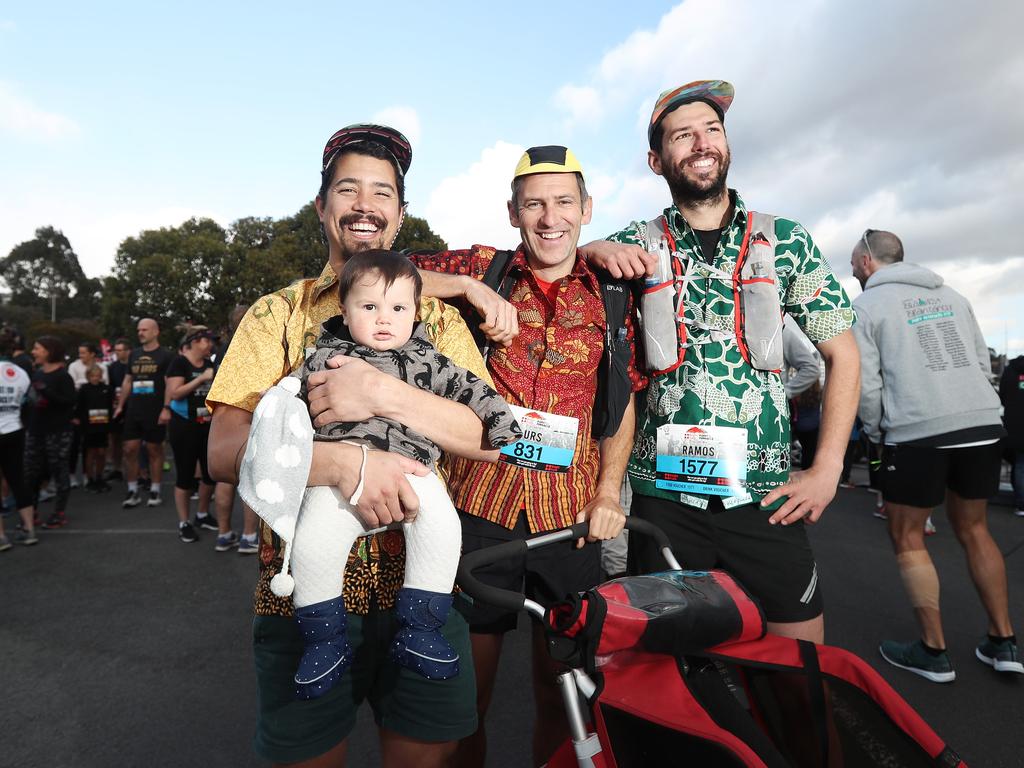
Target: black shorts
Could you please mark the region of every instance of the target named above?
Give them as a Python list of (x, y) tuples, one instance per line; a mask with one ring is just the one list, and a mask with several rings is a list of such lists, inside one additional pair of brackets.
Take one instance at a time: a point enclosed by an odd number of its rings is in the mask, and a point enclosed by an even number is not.
[(175, 488), (192, 491), (197, 487), (195, 476), (197, 461), (202, 481), (205, 485), (215, 485), (208, 472), (207, 458), (208, 440), (210, 428), (210, 423), (199, 423), (182, 418), (173, 414), (169, 426), (169, 440), (173, 453), (176, 471)]
[[(786, 623), (810, 620), (822, 614), (823, 604), (816, 565), (804, 524), (772, 525), (767, 522), (771, 513), (761, 509), (757, 503), (724, 509), (719, 499), (712, 497), (707, 510), (696, 509), (670, 500), (634, 494), (630, 512), (631, 516), (652, 522), (668, 535), (674, 553), (682, 568), (696, 570), (720, 568), (729, 572), (759, 600), (769, 622)], [(653, 538), (633, 534), (629, 538), (628, 573), (637, 574), (664, 571), (667, 566)]]
[(883, 498), (888, 502), (924, 508), (934, 508), (944, 501), (947, 488), (965, 499), (989, 499), (998, 492), (1001, 463), (1001, 450), (998, 441), (989, 444), (962, 448), (942, 448), (905, 445), (886, 445), (883, 450), (880, 477)]
[(132, 407), (130, 402), (126, 409), (124, 419), (124, 427), (122, 436), (124, 441), (142, 440), (147, 443), (161, 443), (165, 440), (166, 428), (158, 423), (161, 407), (154, 408), (146, 406), (138, 406)]
[(82, 449), (89, 449), (106, 448), (108, 443), (108, 433), (105, 431), (87, 431), (82, 438)]
[[(580, 592), (597, 585), (601, 580), (600, 560), (601, 550), (600, 542), (585, 545), (582, 549), (575, 549), (576, 540), (547, 545), (527, 552), (521, 559), (506, 559), (475, 570), (474, 575), (485, 584), (519, 593), (545, 606), (563, 600), (568, 594)], [(463, 533), (462, 554), (512, 540), (531, 538), (525, 512), (520, 513), (516, 526), (512, 530), (459, 510)], [(474, 602), (461, 592), (454, 603), (470, 625), (470, 632), (482, 634), (499, 634), (516, 629), (518, 614), (480, 602)]]

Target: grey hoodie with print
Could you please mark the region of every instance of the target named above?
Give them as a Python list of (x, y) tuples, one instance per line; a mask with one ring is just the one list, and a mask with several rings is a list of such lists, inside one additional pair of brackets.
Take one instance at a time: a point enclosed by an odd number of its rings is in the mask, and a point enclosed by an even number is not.
[(989, 379), (991, 369), (988, 349), (968, 300), (944, 284), (941, 276), (916, 264), (899, 262), (882, 267), (868, 278), (862, 294), (853, 303), (858, 318), (853, 330), (860, 351), (862, 376), (859, 412), (866, 433), (873, 442), (899, 444), (974, 427), (1000, 424), (999, 399)]

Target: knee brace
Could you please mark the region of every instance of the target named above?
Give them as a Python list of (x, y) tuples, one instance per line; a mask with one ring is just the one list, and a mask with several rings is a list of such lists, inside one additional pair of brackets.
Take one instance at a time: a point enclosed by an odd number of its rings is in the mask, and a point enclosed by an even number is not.
[(904, 586), (913, 607), (939, 610), (939, 583), (936, 570), (926, 550), (909, 550), (896, 555), (898, 567)]

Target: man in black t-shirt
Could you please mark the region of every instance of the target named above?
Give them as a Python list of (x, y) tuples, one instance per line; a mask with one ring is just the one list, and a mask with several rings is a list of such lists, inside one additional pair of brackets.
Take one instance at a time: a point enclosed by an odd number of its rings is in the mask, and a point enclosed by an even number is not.
[(115, 420), (124, 413), (123, 446), (126, 459), (124, 470), (129, 490), (122, 506), (134, 507), (142, 502), (138, 492), (138, 464), (133, 459), (137, 456), (140, 442), (145, 442), (149, 460), (151, 483), (148, 506), (158, 506), (161, 502), (160, 486), (163, 462), (163, 445), (166, 421), (169, 417), (169, 411), (164, 415), (165, 378), (167, 369), (175, 355), (159, 345), (159, 325), (153, 318), (144, 318), (138, 322), (137, 330), (141, 346), (131, 352), (114, 416)]

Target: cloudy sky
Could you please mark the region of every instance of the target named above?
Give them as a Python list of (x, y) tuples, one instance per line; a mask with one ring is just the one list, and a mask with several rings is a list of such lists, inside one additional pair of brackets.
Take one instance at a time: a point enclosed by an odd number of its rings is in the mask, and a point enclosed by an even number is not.
[(177, 224), (191, 216), (211, 216), (226, 225), (240, 216), (284, 216), (295, 212), (316, 193), (321, 146), (334, 129), (355, 121), (384, 120), (405, 131), (415, 146), (408, 192), (412, 209), (453, 245), (516, 243), (504, 206), (513, 165), (525, 146), (558, 143), (571, 146), (585, 168), (596, 211), (583, 239), (602, 237), (633, 219), (649, 219), (667, 203), (666, 189), (645, 165), (645, 125), (657, 92), (692, 80), (719, 77), (733, 83), (738, 94), (726, 121), (734, 159), (730, 182), (753, 208), (798, 219), (808, 227), (853, 295), (860, 292), (849, 273), (849, 251), (865, 227), (891, 229), (903, 237), (909, 260), (928, 265), (972, 300), (990, 346), (1024, 353), (1024, 238), (1014, 227), (1024, 216), (1024, 48), (1017, 36), (1024, 23), (1024, 4), (1007, 0), (975, 3), (712, 0), (506, 4), (394, 2), (387, 11), (339, 4), (300, 11), (251, 2), (179, 3), (154, 11), (138, 3), (51, 3), (0, 10), (0, 255), (47, 224), (64, 230), (90, 276), (108, 273), (119, 241), (146, 228)]

